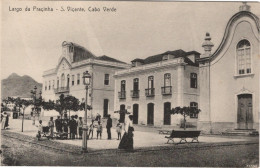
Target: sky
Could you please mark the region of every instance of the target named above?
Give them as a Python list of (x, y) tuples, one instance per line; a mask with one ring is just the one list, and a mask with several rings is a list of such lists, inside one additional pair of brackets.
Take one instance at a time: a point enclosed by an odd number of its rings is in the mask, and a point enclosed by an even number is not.
[[(206, 32), (211, 33), (212, 41), (215, 45), (212, 52), (217, 49), (223, 37), (225, 28), (227, 23), (232, 16), (239, 11), (240, 2), (152, 2), (106, 1), (102, 2), (90, 1), (73, 1), (69, 2), (63, 1), (11, 1), (3, 0), (2, 3), (1, 17), (2, 17), (1, 42), (1, 79), (5, 79), (12, 73), (16, 73), (19, 75), (28, 75), (34, 78), (37, 82), (42, 82), (42, 77), (43, 71), (50, 69), (55, 68), (61, 55), (61, 45), (63, 41), (68, 41), (76, 43), (86, 48), (97, 56), (106, 55), (118, 59), (127, 63), (136, 58), (144, 58), (171, 50), (181, 49), (185, 51), (190, 51), (194, 50), (203, 53), (203, 49), (201, 46), (204, 41)], [(260, 17), (260, 7), (259, 3), (250, 2), (251, 12)], [(86, 12), (82, 12), (60, 11), (62, 6), (65, 10), (69, 7), (80, 7), (84, 8)], [(55, 10), (51, 12), (32, 11), (33, 5), (39, 8), (46, 7), (51, 7)], [(116, 12), (102, 12), (103, 7), (116, 8)], [(101, 12), (88, 12), (88, 7), (95, 8), (100, 8)], [(24, 12), (26, 6), (31, 8), (31, 12)], [(22, 8), (23, 11), (11, 11), (15, 8)]]

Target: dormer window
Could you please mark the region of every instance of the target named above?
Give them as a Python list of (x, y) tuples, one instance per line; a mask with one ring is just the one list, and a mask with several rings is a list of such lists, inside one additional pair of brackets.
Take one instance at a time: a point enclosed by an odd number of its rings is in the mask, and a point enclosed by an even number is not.
[(173, 55), (167, 54), (168, 55), (165, 55), (162, 57), (162, 61), (167, 61), (165, 60), (173, 59), (175, 57)]

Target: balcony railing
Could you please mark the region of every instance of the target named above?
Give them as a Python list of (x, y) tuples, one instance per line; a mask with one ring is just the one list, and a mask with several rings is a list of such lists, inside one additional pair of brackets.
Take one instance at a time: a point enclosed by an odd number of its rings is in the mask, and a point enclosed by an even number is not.
[(172, 86), (163, 86), (165, 87), (161, 87), (162, 96), (163, 95), (171, 95), (172, 93)]
[(59, 93), (63, 93), (71, 91), (70, 90), (70, 88), (68, 87), (58, 87), (60, 88), (55, 88), (54, 90), (55, 94)]
[(131, 90), (131, 97), (134, 98), (139, 98), (139, 90)]
[(121, 99), (126, 99), (126, 91), (120, 91), (122, 92), (118, 92), (118, 98)]
[(151, 97), (155, 95), (155, 89), (153, 88), (147, 88), (149, 89), (145, 89), (145, 94), (147, 97)]

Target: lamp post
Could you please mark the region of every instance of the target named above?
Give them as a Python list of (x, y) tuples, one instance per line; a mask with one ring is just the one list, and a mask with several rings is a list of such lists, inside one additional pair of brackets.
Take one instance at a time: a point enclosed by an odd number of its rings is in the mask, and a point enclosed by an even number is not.
[[(35, 116), (37, 112), (36, 109), (36, 100), (37, 88), (35, 85), (34, 90), (31, 90), (31, 92), (34, 103), (33, 117), (33, 121), (32, 125), (35, 125)], [(42, 93), (40, 90), (39, 94), (39, 96), (40, 94), (39, 99), (41, 99), (41, 95)]]
[(87, 72), (89, 71), (87, 71), (83, 73), (83, 78), (82, 76), (84, 84), (86, 87), (85, 86), (86, 91), (85, 106), (84, 120), (83, 127), (83, 132), (82, 147), (82, 152), (86, 153), (87, 151), (88, 153), (87, 148), (88, 131), (87, 120), (87, 104), (88, 92), (88, 88), (90, 84), (91, 75)]

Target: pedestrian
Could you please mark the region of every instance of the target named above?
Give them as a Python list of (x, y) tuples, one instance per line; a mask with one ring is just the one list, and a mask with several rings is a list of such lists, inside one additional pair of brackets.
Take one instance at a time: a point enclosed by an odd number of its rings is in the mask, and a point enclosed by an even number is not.
[(82, 127), (83, 129), (83, 124), (82, 117), (79, 117), (78, 125), (79, 135), (79, 139), (82, 139), (82, 134), (83, 132)]
[(106, 127), (107, 129), (108, 139), (111, 139), (111, 132), (112, 122), (112, 118), (111, 120), (110, 115), (108, 115), (107, 123)]
[(126, 120), (125, 127), (125, 132), (120, 142), (118, 149), (124, 149), (129, 151), (133, 151), (133, 132), (134, 130), (132, 120), (133, 122), (133, 115), (129, 115), (128, 120)]
[(75, 116), (71, 116), (70, 125), (70, 137), (71, 139), (75, 139), (76, 134), (77, 130), (77, 123), (75, 119)]
[(75, 137), (78, 138), (78, 124), (77, 126), (78, 120), (78, 115), (75, 115), (74, 118), (76, 122), (76, 126)]
[(121, 141), (121, 138), (122, 126), (120, 122), (119, 120), (118, 123), (116, 127), (116, 131), (118, 135), (118, 139), (117, 140), (119, 140), (120, 139)]
[(93, 138), (93, 134), (95, 125), (94, 124), (94, 120), (92, 120), (92, 122), (89, 127), (89, 138), (91, 133), (91, 140)]
[(50, 117), (50, 119), (48, 123), (48, 125), (50, 132), (50, 136), (53, 140), (54, 128), (54, 124), (53, 117)]
[(63, 128), (64, 133), (66, 133), (65, 137), (68, 138), (68, 129), (69, 121), (66, 114), (65, 116), (64, 114), (64, 118), (62, 122)]
[(5, 130), (9, 125), (9, 115), (7, 113), (5, 124)]
[(5, 111), (2, 115), (2, 118), (1, 129), (5, 129), (5, 126), (7, 115)]
[(96, 121), (101, 121), (101, 116), (98, 112), (96, 116)]
[(62, 133), (62, 122), (59, 115), (58, 117), (57, 115), (57, 119), (55, 120), (56, 132), (61, 133)]
[(100, 121), (98, 121), (97, 130), (97, 140), (99, 135), (100, 135), (100, 140), (102, 137), (102, 128), (103, 130), (102, 125)]
[(40, 140), (42, 131), (43, 131), (42, 126), (43, 128), (42, 121), (43, 120), (39, 120), (39, 125), (37, 125), (38, 129), (38, 132), (36, 136), (38, 140)]

